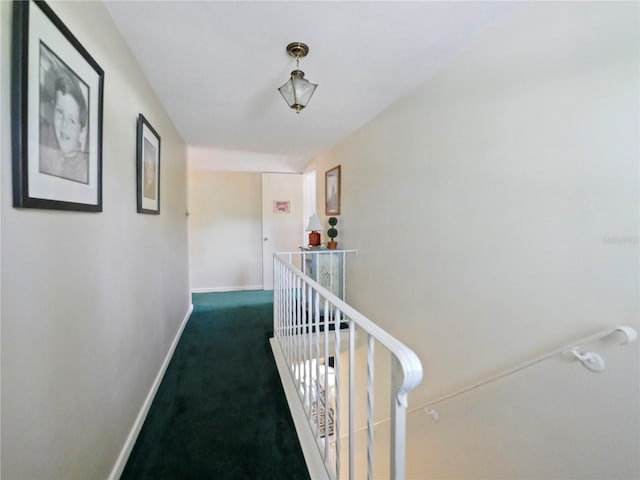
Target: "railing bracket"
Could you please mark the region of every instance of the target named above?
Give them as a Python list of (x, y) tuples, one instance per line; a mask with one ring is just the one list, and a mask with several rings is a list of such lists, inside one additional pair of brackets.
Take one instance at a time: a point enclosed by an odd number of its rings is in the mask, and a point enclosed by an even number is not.
[(581, 347), (575, 347), (563, 353), (568, 356), (571, 355), (580, 361), (584, 367), (596, 373), (600, 373), (606, 370), (606, 363), (602, 357), (602, 356), (597, 353), (593, 352), (580, 352), (579, 349)]
[(431, 416), (434, 421), (437, 422), (439, 421), (439, 414), (436, 410), (426, 407), (425, 406), (424, 411), (425, 413)]

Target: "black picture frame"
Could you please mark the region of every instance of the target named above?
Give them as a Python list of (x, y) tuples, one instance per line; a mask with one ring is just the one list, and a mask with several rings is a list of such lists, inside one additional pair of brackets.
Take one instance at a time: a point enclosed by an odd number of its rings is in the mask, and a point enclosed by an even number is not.
[(102, 212), (102, 146), (104, 71), (49, 6), (44, 1), (30, 0), (13, 2), (11, 85), (12, 95), (11, 105), (13, 205), (17, 208), (31, 208), (97, 212)]
[(138, 115), (137, 126), (136, 159), (137, 195), (137, 213), (152, 214), (160, 214), (160, 171), (161, 149), (161, 137), (142, 114)]

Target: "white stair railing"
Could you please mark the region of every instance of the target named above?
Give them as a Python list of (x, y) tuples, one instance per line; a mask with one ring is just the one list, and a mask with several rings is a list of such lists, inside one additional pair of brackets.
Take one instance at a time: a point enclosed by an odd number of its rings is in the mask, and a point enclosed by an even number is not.
[[(356, 453), (355, 434), (356, 377), (367, 377), (366, 393), (367, 403), (366, 478), (371, 479), (374, 474), (374, 455), (388, 456), (390, 479), (402, 479), (405, 475), (407, 394), (418, 385), (422, 378), (421, 362), (413, 351), (300, 270), (293, 263), (304, 264), (300, 256), (314, 253), (291, 252), (274, 254), (274, 335), (277, 347), (284, 358), (306, 417), (306, 426), (310, 431), (329, 478), (343, 478), (342, 465), (348, 470), (348, 479), (355, 478)], [(385, 452), (374, 452), (376, 369), (391, 371), (390, 386), (391, 399), (388, 414), (391, 420), (390, 436), (387, 442), (377, 442), (385, 446)], [(356, 373), (356, 346), (366, 349), (366, 372)], [(376, 360), (382, 357), (374, 354), (380, 347), (390, 354), (383, 357), (391, 364), (376, 366)], [(341, 438), (348, 438), (348, 445), (341, 445)]]

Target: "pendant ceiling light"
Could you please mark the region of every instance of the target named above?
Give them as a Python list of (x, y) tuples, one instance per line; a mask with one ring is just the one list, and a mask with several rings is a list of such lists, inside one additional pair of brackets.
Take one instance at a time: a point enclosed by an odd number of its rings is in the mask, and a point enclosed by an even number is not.
[(310, 82), (304, 78), (304, 72), (299, 69), (299, 59), (306, 56), (309, 52), (309, 48), (306, 44), (299, 42), (293, 42), (288, 45), (286, 49), (288, 54), (296, 59), (296, 69), (292, 71), (290, 79), (278, 89), (289, 106), (298, 113), (306, 107), (314, 92), (318, 85)]

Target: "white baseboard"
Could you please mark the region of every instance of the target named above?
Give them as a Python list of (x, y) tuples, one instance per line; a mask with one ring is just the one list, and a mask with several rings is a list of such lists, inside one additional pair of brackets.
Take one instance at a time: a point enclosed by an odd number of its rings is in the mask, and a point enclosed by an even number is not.
[(188, 320), (193, 310), (193, 304), (191, 304), (178, 330), (152, 385), (124, 444), (108, 478), (108, 480), (118, 480), (123, 472), (130, 454), (133, 448), (151, 405), (161, 382)]
[(297, 388), (287, 367), (286, 360), (282, 354), (275, 338), (271, 337), (270, 343), (280, 377), (294, 423), (310, 477), (315, 480), (330, 478), (310, 427), (302, 404), (298, 395)]
[(191, 289), (191, 293), (202, 293), (225, 292), (234, 291), (257, 290), (263, 290), (263, 285), (254, 285), (250, 286), (238, 286), (218, 287), (196, 288)]

